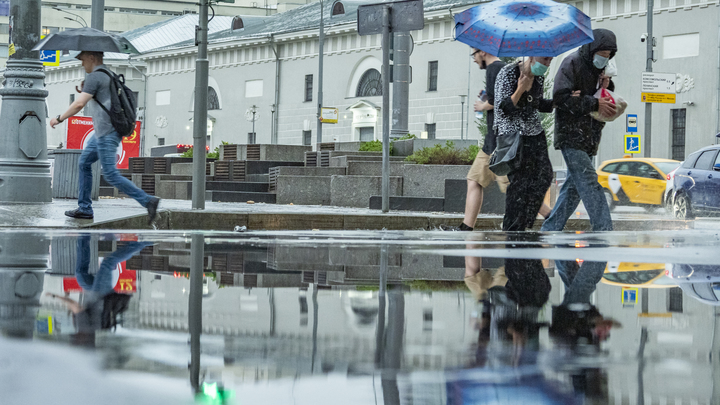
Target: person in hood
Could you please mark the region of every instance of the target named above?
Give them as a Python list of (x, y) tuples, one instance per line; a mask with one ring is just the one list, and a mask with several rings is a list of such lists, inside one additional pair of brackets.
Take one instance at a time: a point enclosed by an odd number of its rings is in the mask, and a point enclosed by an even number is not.
[[(605, 116), (610, 116), (615, 113), (616, 107), (610, 98), (594, 98), (595, 93), (602, 86), (614, 91), (614, 83), (603, 73), (608, 61), (614, 57), (617, 51), (616, 38), (612, 31), (605, 29), (594, 29), (594, 42), (582, 46), (578, 51), (568, 56), (562, 63), (556, 75), (554, 83), (553, 98), (556, 108), (554, 139), (555, 148), (561, 150), (568, 169), (567, 178), (560, 191), (555, 207), (542, 226), (542, 231), (561, 231), (581, 200), (587, 210), (593, 231), (612, 231), (612, 223), (609, 208), (592, 162), (592, 157), (596, 155), (600, 141), (602, 130), (605, 124), (592, 118), (589, 113), (596, 111)], [(575, 91), (580, 91), (579, 97), (572, 97)]]

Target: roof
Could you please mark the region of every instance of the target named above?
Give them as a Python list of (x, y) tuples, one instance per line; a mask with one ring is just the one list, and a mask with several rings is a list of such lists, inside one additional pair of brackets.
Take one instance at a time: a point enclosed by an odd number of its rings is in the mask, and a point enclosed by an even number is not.
[[(174, 17), (167, 20), (158, 22), (126, 32), (120, 35), (126, 38), (142, 53), (156, 49), (166, 47), (180, 42), (192, 40), (194, 44), (195, 32), (195, 28), (199, 20), (199, 15), (195, 14), (185, 14), (185, 15)], [(216, 16), (208, 23), (209, 35), (221, 31), (230, 27), (234, 17), (222, 16)]]
[[(245, 29), (232, 31), (229, 22), (225, 29), (209, 35), (209, 43), (218, 43), (237, 40), (269, 37), (267, 36), (319, 28), (320, 20), (320, 2), (317, 1), (285, 12), (266, 17), (242, 17), (245, 24)], [(357, 18), (357, 10), (360, 5), (378, 3), (374, 0), (342, 0), (346, 14), (331, 16), (334, 1), (326, 0), (323, 3), (323, 21), (325, 28), (355, 22)], [(425, 0), (423, 4), (425, 12), (448, 9), (481, 3), (477, 0)], [(176, 43), (167, 48), (185, 47), (191, 45), (190, 41)], [(253, 18), (247, 21), (246, 18)]]

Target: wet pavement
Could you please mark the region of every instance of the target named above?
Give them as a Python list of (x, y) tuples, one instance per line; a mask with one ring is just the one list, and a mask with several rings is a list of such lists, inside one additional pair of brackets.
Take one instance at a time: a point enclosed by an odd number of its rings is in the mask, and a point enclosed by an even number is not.
[(12, 229), (0, 232), (0, 390), (3, 404), (155, 404), (160, 403), (315, 404), (720, 404), (719, 330), (716, 308), (720, 301), (720, 232), (710, 230), (506, 235), (498, 232), (373, 232), (369, 231), (217, 232), (154, 231), (123, 233)]

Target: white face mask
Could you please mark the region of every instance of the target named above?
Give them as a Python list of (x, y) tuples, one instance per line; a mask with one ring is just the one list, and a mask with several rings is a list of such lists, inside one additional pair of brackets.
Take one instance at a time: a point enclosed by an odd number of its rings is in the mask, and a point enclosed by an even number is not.
[(607, 64), (609, 60), (609, 58), (604, 57), (597, 54), (595, 54), (593, 60), (593, 64), (596, 68), (601, 69), (603, 69)]

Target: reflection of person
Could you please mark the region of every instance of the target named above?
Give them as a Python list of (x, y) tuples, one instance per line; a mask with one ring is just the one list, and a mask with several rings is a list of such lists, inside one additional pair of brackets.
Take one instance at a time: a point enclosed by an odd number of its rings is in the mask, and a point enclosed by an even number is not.
[[(611, 31), (604, 29), (594, 29), (594, 42), (582, 46), (578, 51), (565, 58), (555, 78), (553, 94), (556, 106), (555, 133), (555, 148), (561, 150), (568, 169), (568, 173), (552, 212), (543, 224), (542, 231), (561, 231), (581, 200), (587, 211), (593, 231), (612, 231), (612, 222), (608, 205), (591, 159), (597, 154), (603, 128), (605, 124), (592, 118), (589, 114), (595, 110), (606, 117), (615, 114), (615, 106), (610, 99), (598, 99), (593, 96), (600, 86), (613, 90), (614, 86), (613, 82), (603, 74), (605, 66), (614, 56), (617, 50), (615, 34)], [(572, 97), (572, 93), (579, 90), (580, 97)]]
[(131, 295), (114, 293), (113, 272), (119, 263), (126, 261), (135, 255), (146, 246), (153, 245), (149, 242), (130, 242), (124, 245), (103, 260), (96, 274), (89, 274), (90, 256), (90, 235), (83, 235), (78, 238), (77, 247), (77, 262), (75, 274), (78, 283), (82, 289), (83, 297), (82, 304), (67, 297), (62, 297), (52, 293), (45, 294), (63, 302), (73, 314), (77, 333), (76, 338), (90, 343), (94, 342), (94, 332), (100, 329), (109, 329), (115, 327), (117, 320), (117, 316), (127, 310)]
[(584, 344), (597, 345), (608, 338), (612, 327), (618, 327), (620, 324), (603, 316), (594, 305), (590, 303), (591, 295), (602, 278), (607, 262), (583, 262), (581, 266), (577, 261), (555, 261), (556, 267), (565, 286), (565, 292), (562, 303), (558, 306), (553, 307), (550, 333), (557, 341), (571, 345)]
[(70, 106), (67, 111), (50, 120), (50, 124), (52, 128), (76, 114), (88, 104), (93, 121), (94, 135), (86, 145), (80, 158), (78, 183), (79, 191), (77, 209), (66, 211), (65, 215), (73, 218), (84, 219), (94, 219), (91, 196), (92, 186), (92, 172), (91, 165), (100, 159), (103, 176), (107, 182), (135, 200), (147, 209), (150, 223), (154, 220), (159, 202), (159, 198), (151, 196), (120, 174), (116, 166), (116, 152), (122, 139), (113, 126), (108, 113), (101, 108), (100, 102), (105, 109), (111, 108), (110, 77), (98, 69), (108, 69), (103, 63), (103, 53), (83, 51), (77, 56), (88, 75), (82, 85), (82, 91)]
[[(498, 75), (495, 87), (495, 95), (497, 102), (495, 123), (499, 136), (510, 136), (519, 132), (522, 150), (518, 167), (507, 175), (510, 181), (507, 191), (505, 215), (503, 222), (503, 231), (522, 231), (531, 228), (543, 203), (544, 197), (551, 183), (553, 170), (549, 157), (545, 132), (542, 127), (539, 112), (550, 113), (553, 109), (553, 101), (544, 99), (544, 77), (553, 57), (531, 57), (523, 61), (505, 66)], [(544, 216), (548, 214), (549, 208), (540, 213)]]

